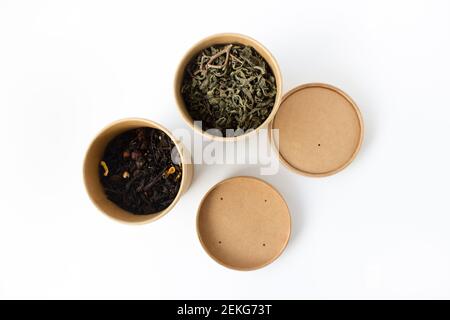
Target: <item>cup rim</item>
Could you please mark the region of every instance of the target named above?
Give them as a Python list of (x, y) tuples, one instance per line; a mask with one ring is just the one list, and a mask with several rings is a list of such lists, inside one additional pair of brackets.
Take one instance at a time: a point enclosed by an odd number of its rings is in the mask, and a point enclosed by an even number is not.
[[(268, 49), (255, 39), (246, 35), (238, 33), (217, 33), (206, 37), (198, 41), (188, 49), (186, 53), (182, 57), (177, 67), (174, 82), (174, 93), (175, 95), (177, 108), (183, 119), (193, 130), (201, 135), (206, 137), (210, 140), (224, 142), (234, 142), (257, 133), (261, 128), (268, 127), (277, 113), (280, 106), (283, 94), (282, 90), (283, 82), (280, 68), (278, 62)], [(193, 119), (186, 116), (185, 111), (187, 114), (185, 104), (178, 89), (179, 81), (184, 73), (187, 64), (198, 51), (199, 49), (204, 43), (222, 37), (233, 37), (237, 39), (243, 39), (251, 43), (256, 44), (258, 48), (252, 46), (259, 54), (261, 51), (271, 59), (265, 59), (271, 68), (276, 80), (277, 93), (272, 111), (262, 124), (256, 128), (246, 132), (241, 135), (233, 137), (225, 137), (213, 135), (201, 129), (193, 124)]]
[[(180, 141), (176, 139), (168, 129), (156, 122), (148, 119), (136, 117), (129, 117), (116, 120), (103, 127), (94, 137), (89, 144), (86, 150), (83, 162), (83, 179), (85, 190), (88, 196), (97, 209), (109, 218), (122, 223), (130, 225), (139, 225), (149, 223), (157, 220), (166, 215), (176, 204), (185, 190), (183, 190), (186, 183), (190, 161), (185, 161), (187, 156), (183, 151), (183, 146)], [(182, 180), (177, 195), (169, 206), (161, 211), (151, 214), (145, 215), (149, 218), (141, 221), (129, 221), (118, 218), (111, 215), (98, 204), (91, 193), (88, 187), (87, 168), (88, 156), (91, 149), (93, 147), (97, 140), (103, 133), (116, 125), (126, 123), (132, 121), (142, 123), (142, 127), (147, 127), (159, 129), (169, 136), (179, 152), (182, 166)], [(122, 210), (132, 215), (133, 214), (119, 207)]]

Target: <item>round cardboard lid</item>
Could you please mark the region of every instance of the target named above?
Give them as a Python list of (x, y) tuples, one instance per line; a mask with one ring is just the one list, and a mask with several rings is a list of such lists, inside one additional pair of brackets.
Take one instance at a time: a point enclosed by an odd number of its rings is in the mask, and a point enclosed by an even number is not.
[(209, 190), (202, 200), (197, 213), (197, 230), (199, 239), (206, 252), (219, 263), (229, 268), (239, 270), (254, 270), (265, 266), (274, 261), (282, 252), (288, 243), (291, 226), (289, 209), (284, 199), (277, 190), (267, 183), (257, 178), (240, 176), (227, 179), (217, 184)]
[(338, 172), (351, 163), (359, 150), (363, 137), (363, 121), (358, 107), (349, 96), (339, 89), (330, 85), (317, 83), (313, 83), (297, 87), (288, 92), (283, 98), (279, 109), (271, 125), (271, 129), (278, 129), (278, 139), (274, 139), (276, 132), (270, 129), (272, 142), (279, 153), (281, 161), (289, 168), (298, 173), (309, 176), (327, 176)]

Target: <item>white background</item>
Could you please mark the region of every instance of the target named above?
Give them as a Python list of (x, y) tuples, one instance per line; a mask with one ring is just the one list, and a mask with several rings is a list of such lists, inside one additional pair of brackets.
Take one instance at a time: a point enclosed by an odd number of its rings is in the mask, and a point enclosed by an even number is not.
[[(450, 154), (449, 150), (450, 128), (450, 1), (436, 1), (182, 1), (175, 3), (168, 1), (0, 1), (0, 298), (446, 298), (450, 298)], [(256, 38), (272, 52), (280, 64), (286, 91), (296, 85), (311, 82), (326, 82), (342, 88), (359, 104), (366, 126), (365, 141), (357, 158), (346, 170), (334, 176), (316, 179), (295, 175), (283, 167), (276, 176), (263, 177), (284, 195), (292, 213), (293, 235), (285, 253), (270, 266), (254, 272), (240, 272), (226, 269), (209, 258), (200, 246), (195, 229), (196, 209), (202, 196), (216, 182), (235, 175), (258, 175), (260, 167), (253, 165), (197, 166), (194, 184), (169, 214), (157, 222), (142, 226), (129, 226), (112, 221), (100, 213), (87, 198), (82, 181), (82, 161), (88, 144), (99, 130), (113, 120), (135, 116), (154, 120), (171, 129), (188, 128), (177, 112), (172, 87), (175, 69), (183, 54), (199, 39), (218, 32), (239, 32)]]

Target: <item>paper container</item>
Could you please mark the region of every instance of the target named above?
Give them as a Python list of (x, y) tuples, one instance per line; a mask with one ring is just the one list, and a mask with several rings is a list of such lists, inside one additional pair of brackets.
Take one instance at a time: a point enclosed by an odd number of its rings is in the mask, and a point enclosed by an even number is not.
[[(163, 216), (171, 210), (177, 202), (183, 193), (185, 193), (189, 187), (193, 176), (193, 166), (189, 154), (179, 141), (177, 141), (167, 129), (160, 125), (152, 121), (143, 119), (133, 118), (129, 119), (125, 119), (114, 122), (103, 129), (95, 138), (89, 147), (84, 160), (84, 180), (87, 192), (93, 203), (104, 213), (108, 216), (114, 219), (122, 222), (135, 224), (146, 223), (156, 220)], [(177, 148), (181, 158), (182, 164), (182, 179), (179, 191), (175, 199), (167, 208), (160, 212), (146, 215), (136, 215), (128, 212), (107, 199), (99, 178), (99, 164), (101, 160), (106, 146), (113, 138), (122, 133), (140, 127), (145, 127), (156, 128), (167, 134), (172, 140)]]
[(215, 261), (224, 266), (233, 269), (246, 271), (261, 268), (273, 262), (283, 251), (289, 241), (291, 226), (289, 209), (285, 201), (278, 191), (262, 180), (252, 177), (239, 176), (225, 180), (212, 187), (201, 201), (197, 214), (197, 231), (199, 239), (204, 249)]
[[(261, 128), (267, 128), (275, 115), (281, 102), (282, 90), (282, 79), (280, 69), (275, 59), (269, 51), (257, 41), (244, 35), (228, 33), (219, 34), (213, 35), (202, 40), (196, 44), (185, 54), (180, 63), (176, 72), (174, 87), (175, 96), (179, 112), (188, 125), (201, 134), (213, 140), (220, 141), (233, 141), (247, 136), (255, 132)], [(227, 44), (231, 44), (232, 43), (237, 43), (250, 46), (253, 48), (263, 57), (270, 67), (274, 75), (277, 88), (277, 94), (272, 111), (266, 120), (256, 129), (236, 137), (220, 137), (212, 135), (202, 130), (198, 127), (194, 126), (194, 122), (188, 112), (183, 98), (181, 94), (181, 87), (186, 67), (191, 60), (201, 51), (214, 45)]]
[(278, 144), (274, 130), (269, 130), (271, 137), (272, 144), (279, 154), (282, 163), (296, 173), (316, 177), (332, 175), (340, 171), (350, 164), (356, 156), (360, 148), (363, 138), (363, 122), (361, 114), (355, 102), (341, 90), (330, 85), (318, 83), (300, 85), (284, 95), (279, 109), (271, 124), (269, 129), (279, 129)]
[(274, 146), (280, 156), (281, 162), (294, 172), (308, 176), (318, 177), (332, 175), (342, 170), (352, 162), (359, 150), (363, 139), (363, 122), (361, 114), (356, 104), (349, 96), (339, 89), (327, 84), (315, 83), (298, 86), (284, 95), (282, 91), (282, 77), (277, 62), (267, 49), (254, 39), (238, 34), (224, 33), (211, 36), (199, 42), (188, 51), (181, 61), (176, 73), (174, 90), (178, 108), (184, 120), (196, 131), (214, 140), (223, 141), (231, 141), (248, 136), (250, 132), (237, 137), (219, 137), (211, 135), (194, 125), (193, 120), (187, 111), (181, 92), (181, 87), (186, 66), (192, 58), (204, 49), (214, 45), (221, 44), (238, 43), (251, 46), (264, 58), (273, 71), (277, 86), (277, 95), (272, 112), (263, 124), (253, 132), (266, 127), (270, 129), (279, 129), (279, 146), (273, 134), (273, 130), (268, 130)]

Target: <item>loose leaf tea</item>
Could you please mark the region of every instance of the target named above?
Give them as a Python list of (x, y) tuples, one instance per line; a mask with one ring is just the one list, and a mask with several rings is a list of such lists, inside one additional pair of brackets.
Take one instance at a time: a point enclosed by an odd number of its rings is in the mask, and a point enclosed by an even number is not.
[(277, 92), (275, 78), (272, 71), (265, 60), (251, 47), (238, 44), (227, 44), (229, 45), (213, 46), (204, 50), (193, 59), (187, 66), (184, 76), (181, 92), (188, 111), (194, 121), (202, 121), (203, 130), (218, 129), (224, 134), (226, 129), (241, 130), (256, 129), (265, 121), (273, 109)]
[(99, 176), (107, 197), (118, 206), (131, 213), (140, 215), (156, 213), (162, 211), (172, 203), (178, 193), (180, 187), (182, 172), (179, 159), (179, 154), (169, 136), (160, 130), (152, 128), (139, 128), (122, 133), (109, 142), (105, 150), (102, 160), (99, 164)]

